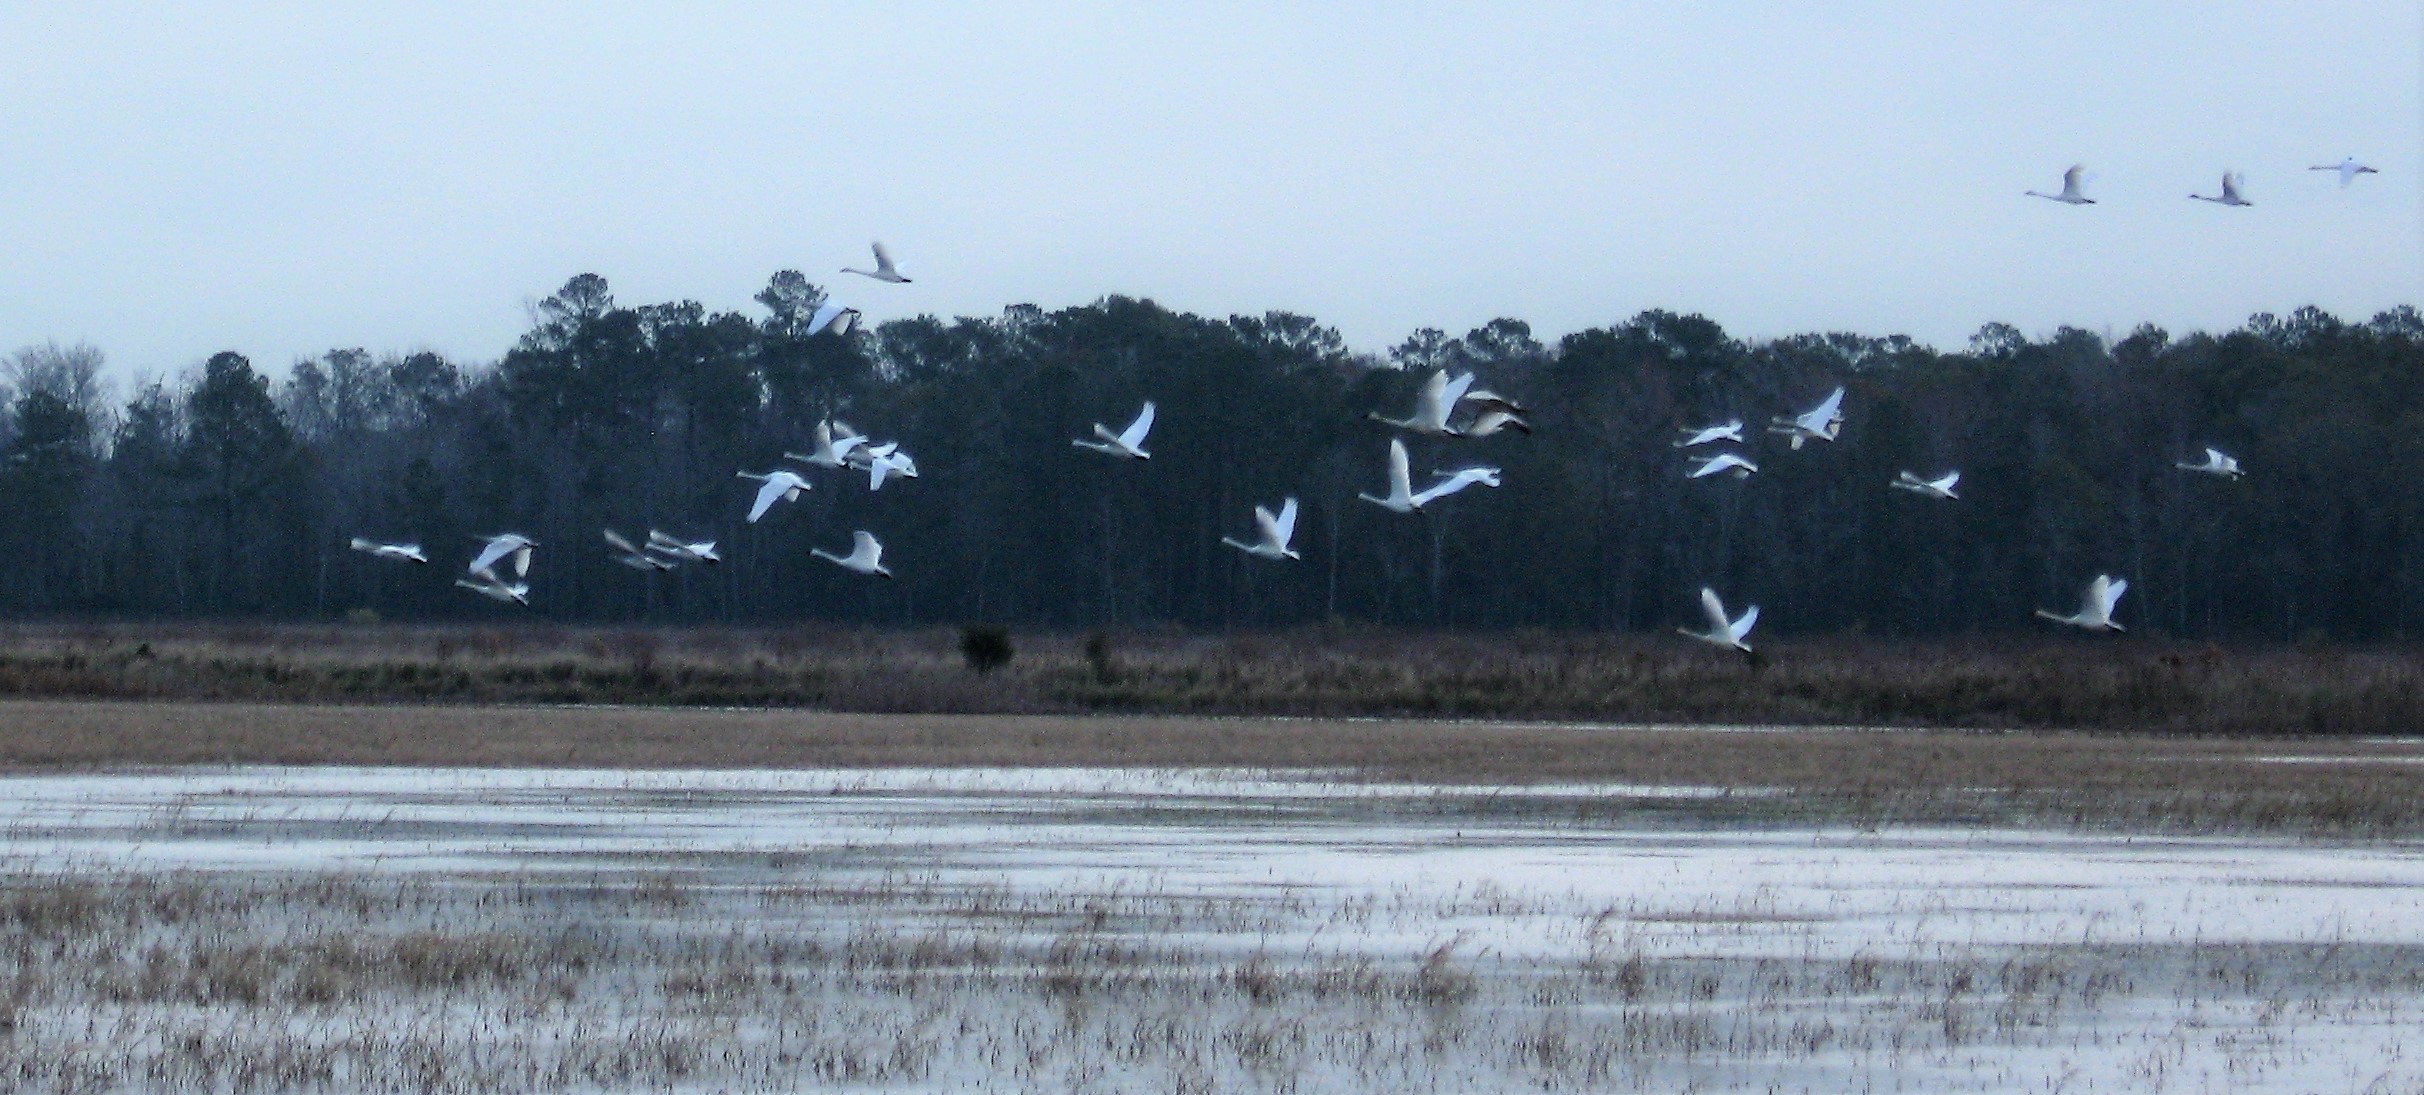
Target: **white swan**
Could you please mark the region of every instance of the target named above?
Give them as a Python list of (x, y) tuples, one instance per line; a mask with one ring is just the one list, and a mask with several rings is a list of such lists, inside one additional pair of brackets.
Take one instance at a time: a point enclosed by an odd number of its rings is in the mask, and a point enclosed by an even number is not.
[(764, 474), (736, 472), (736, 477), (761, 481), (763, 485), (757, 492), (747, 520), (756, 524), (777, 501), (795, 501), (800, 493), (811, 489), (811, 485), (796, 473), (786, 469), (777, 469)]
[(508, 556), (512, 557), (515, 575), (520, 578), (527, 575), (536, 542), (520, 534), (508, 532), (488, 537), (474, 537), (485, 541), (485, 545), (466, 568), (471, 573), (495, 580), (492, 569), (495, 564)]
[(1461, 491), (1470, 486), (1478, 484), (1494, 488), (1501, 486), (1502, 469), (1484, 466), (1478, 466), (1461, 469), (1452, 473), (1435, 473), (1445, 476), (1429, 488), (1413, 496), (1414, 507), (1419, 510), (1433, 501)]
[(2208, 196), (2191, 193), (2188, 198), (2229, 206), (2240, 207), (2252, 206), (2252, 202), (2245, 200), (2240, 191), (2240, 187), (2244, 185), (2244, 175), (2226, 171), (2222, 176), (2219, 196)]
[(2206, 447), (2205, 460), (2201, 463), (2176, 462), (2175, 467), (2180, 470), (2217, 476), (2235, 481), (2245, 475), (2237, 459), (2211, 447)]
[(685, 542), (652, 528), (649, 532), (646, 546), (647, 550), (684, 560), (714, 564), (722, 561), (716, 550), (716, 541)]
[(918, 478), (918, 471), (912, 457), (898, 449), (898, 442), (888, 442), (883, 445), (855, 448), (848, 455), (848, 463), (870, 473), (870, 491), (879, 490), (888, 478)]
[(893, 283), (909, 283), (911, 279), (899, 274), (892, 258), (883, 244), (879, 241), (872, 243), (872, 251), (877, 264), (877, 270), (870, 271), (849, 267), (842, 268), (841, 272), (858, 274), (881, 281)]
[(1727, 474), (1738, 479), (1745, 479), (1759, 470), (1756, 464), (1739, 454), (1731, 452), (1721, 452), (1702, 461), (1689, 472), (1687, 478), (1695, 479)]
[(1525, 419), (1499, 405), (1492, 405), (1478, 412), (1456, 431), (1458, 436), (1470, 439), (1491, 436), (1505, 429), (1512, 429), (1529, 436), (1533, 429)]
[(879, 575), (886, 578), (893, 578), (893, 573), (879, 564), (883, 546), (872, 534), (864, 530), (854, 531), (854, 547), (850, 555), (842, 556), (827, 552), (820, 548), (811, 548), (812, 556), (827, 560), (864, 575)]
[(846, 465), (848, 454), (857, 447), (868, 443), (868, 439), (844, 423), (828, 419), (819, 422), (814, 431), (815, 449), (807, 454), (785, 452), (785, 458), (820, 467), (839, 469)]
[(1074, 446), (1115, 456), (1136, 460), (1150, 460), (1150, 454), (1141, 447), (1155, 420), (1156, 410), (1153, 401), (1146, 401), (1137, 417), (1121, 432), (1115, 435), (1102, 423), (1095, 423), (1092, 430), (1101, 441), (1072, 440)]
[(845, 336), (849, 334), (853, 326), (862, 316), (859, 310), (829, 299), (813, 313), (804, 333), (812, 336), (830, 327), (837, 336)]
[(458, 578), (454, 584), (498, 601), (515, 603), (527, 607), (529, 586), (526, 582), (508, 584), (496, 578), (491, 574), (476, 582)]
[(1959, 500), (1955, 489), (1961, 474), (1957, 469), (1933, 480), (1922, 479), (1908, 470), (1903, 470), (1890, 485), (1895, 488), (1909, 491), (1929, 497), (1945, 500)]
[(1680, 634), (1706, 642), (1736, 650), (1746, 654), (1752, 653), (1752, 649), (1744, 640), (1757, 622), (1760, 612), (1759, 606), (1752, 605), (1737, 619), (1729, 620), (1722, 602), (1711, 588), (1703, 587), (1700, 598), (1705, 617), (1711, 626), (1708, 632), (1698, 632), (1683, 628), (1677, 629)]
[(2073, 205), (2094, 204), (2094, 200), (2084, 196), (2081, 189), (2085, 166), (2075, 164), (2066, 171), (2063, 177), (2064, 183), (2062, 191), (2058, 194), (2048, 194), (2030, 190), (2023, 192), (2028, 196), (2035, 196)]
[(631, 541), (610, 529), (603, 529), (602, 533), (604, 541), (616, 552), (612, 557), (619, 563), (634, 569), (649, 571), (664, 571), (674, 569), (675, 563), (660, 558), (633, 545)]
[(1726, 423), (1694, 429), (1687, 427), (1679, 428), (1678, 433), (1683, 435), (1673, 443), (1676, 448), (1689, 448), (1720, 441), (1731, 441), (1738, 444), (1743, 443), (1742, 430), (1745, 424), (1739, 417)]
[(2042, 609), (2037, 610), (2035, 615), (2052, 621), (2093, 631), (2121, 631), (2126, 630), (2112, 620), (2112, 613), (2118, 601), (2128, 588), (2128, 581), (2100, 574), (2087, 586), (2080, 611), (2070, 616), (2061, 616)]
[(1467, 468), (1453, 473), (1442, 473), (1443, 479), (1418, 494), (1411, 489), (1407, 453), (1402, 440), (1393, 438), (1390, 445), (1389, 494), (1383, 497), (1359, 492), (1359, 498), (1401, 514), (1418, 512), (1431, 502), (1479, 483), (1492, 487), (1500, 486), (1501, 469), (1486, 467)]
[(1793, 417), (1775, 416), (1767, 432), (1787, 436), (1792, 449), (1799, 450), (1807, 440), (1835, 441), (1839, 435), (1843, 420), (1841, 406), (1846, 390), (1839, 385), (1825, 400), (1809, 411)]
[(1390, 419), (1377, 412), (1367, 412), (1366, 418), (1399, 429), (1432, 436), (1461, 436), (1460, 432), (1450, 427), (1448, 421), (1451, 412), (1463, 398), (1473, 382), (1473, 374), (1466, 373), (1451, 379), (1445, 369), (1435, 371), (1418, 394), (1414, 413), (1406, 419)]
[(2376, 169), (2359, 163), (2352, 156), (2345, 158), (2340, 164), (2310, 166), (2309, 171), (2331, 171), (2337, 173), (2340, 187), (2346, 189), (2358, 175), (2378, 173)]
[(1258, 536), (1256, 542), (1248, 543), (1224, 536), (1221, 542), (1260, 558), (1275, 559), (1301, 559), (1300, 554), (1289, 546), (1299, 511), (1298, 498), (1291, 496), (1285, 499), (1280, 511), (1276, 516), (1268, 509), (1258, 504), (1253, 511)]
[(418, 544), (406, 543), (388, 543), (376, 542), (357, 537), (350, 539), (349, 546), (351, 550), (367, 553), (377, 558), (426, 564), (428, 560)]

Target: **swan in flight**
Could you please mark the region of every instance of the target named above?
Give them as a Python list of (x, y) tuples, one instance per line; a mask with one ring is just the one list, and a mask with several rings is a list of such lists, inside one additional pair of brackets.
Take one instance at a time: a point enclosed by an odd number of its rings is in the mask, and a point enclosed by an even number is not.
[(610, 529), (603, 529), (602, 534), (605, 541), (616, 553), (612, 557), (621, 564), (636, 569), (650, 571), (674, 570), (675, 564), (635, 547), (631, 541)]
[(746, 520), (755, 524), (777, 501), (795, 501), (801, 492), (811, 489), (811, 485), (796, 473), (786, 469), (777, 469), (765, 474), (749, 473), (745, 471), (737, 472), (736, 477), (761, 481), (763, 485), (758, 491)]
[(649, 532), (646, 547), (649, 551), (688, 561), (715, 564), (722, 561), (716, 550), (716, 541), (685, 542), (652, 528)]
[(1696, 430), (1688, 427), (1679, 428), (1678, 433), (1683, 435), (1673, 443), (1676, 448), (1689, 448), (1719, 441), (1731, 441), (1738, 444), (1745, 442), (1741, 432), (1745, 424), (1739, 417), (1726, 423), (1704, 427)]
[(1846, 391), (1840, 385), (1821, 403), (1809, 411), (1793, 417), (1774, 417), (1767, 432), (1787, 436), (1791, 449), (1799, 450), (1807, 440), (1835, 441), (1839, 435), (1843, 420), (1841, 405)]
[(407, 561), (424, 564), (428, 561), (419, 544), (405, 543), (388, 543), (376, 542), (357, 537), (350, 540), (349, 545), (351, 550), (367, 553), (378, 558), (397, 561)]
[(485, 545), (467, 568), (468, 572), (488, 578), (493, 582), (495, 578), (492, 568), (502, 559), (511, 556), (516, 577), (527, 577), (533, 549), (537, 546), (536, 542), (520, 534), (509, 532), (490, 537), (476, 537), (485, 541)]
[(2032, 190), (2023, 192), (2028, 196), (2034, 196), (2073, 205), (2094, 204), (2094, 200), (2084, 196), (2081, 189), (2084, 173), (2084, 165), (2075, 164), (2066, 171), (2063, 177), (2064, 183), (2062, 191), (2058, 194), (2048, 194)]
[(1745, 479), (1759, 470), (1756, 464), (1739, 454), (1731, 452), (1721, 452), (1702, 461), (1688, 473), (1687, 478), (1696, 479), (1724, 474), (1728, 474), (1737, 479)]
[(1527, 408), (1513, 400), (1491, 391), (1475, 389), (1466, 391), (1459, 400), (1459, 404), (1471, 404), (1475, 415), (1456, 433), (1467, 438), (1487, 437), (1509, 427), (1529, 436), (1533, 430), (1523, 416), (1529, 413)]
[(1903, 470), (1890, 485), (1895, 488), (1909, 491), (1933, 498), (1945, 500), (1959, 500), (1955, 490), (1961, 474), (1958, 470), (1952, 471), (1935, 480), (1922, 479), (1908, 470)]
[(1300, 554), (1289, 546), (1299, 511), (1298, 498), (1291, 496), (1285, 499), (1278, 516), (1259, 504), (1253, 509), (1258, 538), (1255, 543), (1248, 543), (1224, 536), (1221, 542), (1260, 558), (1275, 559), (1301, 559)]
[(2359, 163), (2352, 156), (2345, 158), (2340, 164), (2310, 166), (2309, 171), (2331, 171), (2337, 173), (2340, 187), (2346, 189), (2358, 175), (2378, 173), (2376, 169)]
[(1513, 415), (1519, 416), (1530, 413), (1527, 408), (1513, 400), (1488, 390), (1467, 390), (1462, 396), (1459, 402), (1473, 404), (1478, 411), (1498, 410)]
[(2206, 447), (2204, 463), (2176, 462), (2175, 467), (2180, 470), (2217, 476), (2235, 481), (2245, 475), (2237, 459), (2211, 447)]
[(859, 310), (842, 304), (838, 301), (828, 300), (813, 313), (805, 331), (805, 335), (814, 335), (830, 327), (837, 336), (845, 336), (849, 334), (853, 326), (862, 316)]
[(888, 251), (880, 241), (872, 242), (872, 250), (877, 266), (876, 270), (870, 271), (849, 267), (842, 268), (841, 272), (859, 274), (876, 280), (893, 283), (908, 283), (913, 279), (900, 275)]
[(1448, 421), (1451, 412), (1464, 397), (1474, 380), (1472, 373), (1463, 374), (1451, 379), (1445, 369), (1435, 371), (1418, 394), (1414, 413), (1406, 419), (1390, 419), (1376, 411), (1367, 413), (1366, 418), (1397, 429), (1433, 436), (1461, 436), (1461, 432), (1450, 427)]
[(1456, 435), (1466, 438), (1479, 438), (1493, 435), (1504, 429), (1512, 429), (1529, 436), (1533, 431), (1528, 422), (1517, 413), (1506, 409), (1500, 405), (1492, 405), (1478, 412), (1458, 430)]
[(458, 578), (454, 584), (495, 600), (514, 603), (527, 607), (529, 587), (528, 582), (506, 583), (498, 579), (492, 574), (486, 574), (478, 582)]
[(854, 546), (851, 554), (846, 557), (827, 552), (820, 548), (811, 548), (812, 556), (827, 560), (863, 575), (879, 575), (886, 578), (894, 577), (892, 572), (879, 564), (883, 546), (872, 534), (864, 530), (854, 531)]
[(2227, 172), (2222, 175), (2220, 196), (2208, 196), (2191, 193), (2188, 197), (2221, 205), (2241, 207), (2252, 206), (2252, 202), (2245, 200), (2239, 190), (2244, 184), (2244, 174)]
[(919, 474), (913, 459), (906, 453), (898, 450), (898, 442), (889, 442), (878, 446), (854, 448), (847, 457), (852, 465), (868, 472), (870, 476), (870, 491), (878, 491), (888, 478), (917, 478)]
[(1412, 492), (1407, 453), (1402, 440), (1393, 438), (1390, 445), (1389, 494), (1384, 497), (1359, 492), (1359, 498), (1401, 514), (1418, 512), (1431, 502), (1462, 490), (1478, 482), (1491, 487), (1500, 486), (1500, 469), (1485, 467), (1467, 468), (1451, 474), (1443, 473), (1442, 479), (1420, 493)]
[(1095, 423), (1093, 429), (1100, 442), (1074, 438), (1072, 444), (1077, 447), (1135, 460), (1150, 460), (1150, 454), (1141, 447), (1155, 420), (1156, 410), (1153, 401), (1146, 401), (1137, 417), (1121, 432), (1115, 435), (1102, 423)]
[(2112, 621), (2112, 613), (2118, 601), (2128, 588), (2128, 581), (2100, 574), (2087, 586), (2080, 611), (2070, 616), (2060, 616), (2043, 609), (2035, 611), (2037, 616), (2060, 623), (2093, 631), (2124, 631), (2123, 627)]
[(1680, 634), (1716, 645), (1730, 648), (1746, 654), (1752, 653), (1752, 648), (1744, 641), (1758, 620), (1760, 609), (1757, 605), (1749, 606), (1738, 619), (1729, 620), (1722, 602), (1712, 588), (1702, 587), (1700, 598), (1705, 617), (1711, 626), (1708, 632), (1698, 632), (1683, 628), (1677, 629)]
[(868, 439), (847, 424), (828, 419), (819, 422), (814, 431), (815, 449), (807, 454), (785, 452), (785, 458), (820, 467), (838, 469), (846, 466), (849, 454), (856, 448), (868, 443)]

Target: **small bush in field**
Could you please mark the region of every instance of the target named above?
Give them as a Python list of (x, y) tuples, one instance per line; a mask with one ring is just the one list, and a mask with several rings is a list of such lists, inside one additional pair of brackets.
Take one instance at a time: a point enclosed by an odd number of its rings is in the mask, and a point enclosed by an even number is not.
[(962, 628), (960, 651), (968, 667), (980, 673), (990, 673), (1008, 665), (1013, 659), (1015, 651), (1007, 628), (995, 625), (971, 624)]
[(1085, 640), (1083, 651), (1092, 669), (1096, 682), (1107, 685), (1118, 683), (1120, 676), (1119, 666), (1108, 635), (1102, 632), (1094, 632)]
[(375, 625), (381, 622), (381, 616), (375, 609), (365, 606), (352, 608), (346, 611), (345, 618), (349, 624), (363, 626)]

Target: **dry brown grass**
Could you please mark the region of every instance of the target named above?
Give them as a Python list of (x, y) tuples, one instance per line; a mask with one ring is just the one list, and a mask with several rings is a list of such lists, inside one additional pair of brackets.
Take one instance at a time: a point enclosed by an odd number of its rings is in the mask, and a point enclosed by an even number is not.
[(0, 629), (0, 696), (352, 702), (555, 703), (780, 707), (900, 713), (1121, 713), (1561, 719), (1656, 722), (2126, 730), (2210, 734), (2396, 735), (2417, 733), (2424, 710), (2424, 657), (2408, 649), (2276, 648), (2229, 650), (2131, 638), (2089, 639), (2053, 635), (1993, 642), (1782, 641), (1764, 646), (1764, 669), (1675, 637), (1529, 633), (1445, 634), (1349, 629), (1212, 637), (1167, 633), (1015, 636), (1016, 661), (983, 675), (962, 664), (956, 632), (795, 629), (622, 629), (573, 627), (231, 626), (182, 625), (21, 625)]
[(255, 764), (661, 768), (1067, 767), (1318, 769), (1363, 779), (1467, 786), (1584, 783), (1711, 787), (1780, 792), (1677, 801), (1581, 797), (1524, 807), (1651, 823), (1670, 810), (1677, 820), (2027, 823), (2191, 831), (2287, 831), (2379, 836), (2424, 831), (2424, 743), (2089, 734), (1812, 730), (1741, 731), (1425, 721), (1108, 716), (865, 715), (772, 710), (467, 706), (376, 706), (0, 701), (0, 770), (63, 770), (142, 765)]

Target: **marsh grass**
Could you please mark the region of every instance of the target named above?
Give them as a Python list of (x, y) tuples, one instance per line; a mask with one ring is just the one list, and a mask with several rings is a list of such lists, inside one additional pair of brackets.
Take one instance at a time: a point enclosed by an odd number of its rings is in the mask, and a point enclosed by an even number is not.
[[(1639, 937), (1642, 911), (1501, 894), (1507, 912), (1555, 924), (1543, 951), (1496, 955), (1449, 931), (1469, 909), (1384, 901), (939, 887), (910, 879), (806, 879), (748, 886), (656, 874), (567, 885), (516, 879), (394, 881), (347, 875), (264, 881), (234, 876), (13, 876), (0, 881), (0, 952), (12, 956), (0, 995), (0, 1076), (13, 1091), (259, 1092), (916, 1089), (959, 1086), (1051, 1090), (1766, 1090), (1779, 1083), (1846, 1089), (1935, 1081), (2025, 1091), (2086, 1068), (2135, 1089), (2219, 1074), (2259, 1086), (2305, 1057), (2394, 1045), (2424, 978), (2424, 948), (2341, 943), (1923, 944), (1849, 954), (1730, 955), (1684, 938), (1661, 946)], [(1429, 935), (1436, 943), (1395, 950), (1384, 940)]]
[[(2270, 833), (2350, 839), (2407, 838), (2424, 832), (2424, 742), (2062, 733), (1818, 730), (1745, 731), (1436, 721), (1029, 715), (884, 715), (765, 710), (484, 706), (0, 701), (0, 771), (57, 771), (146, 765), (245, 764), (637, 768), (1208, 768), (1317, 773), (1339, 781), (1434, 785), (1436, 791), (1356, 808), (1445, 816), (1510, 816), (1596, 827), (2000, 825), (2177, 833)], [(1495, 789), (1543, 784), (1607, 787), (1599, 793), (1500, 796)], [(1691, 788), (1688, 794), (1636, 793), (1625, 788)]]
[(1777, 641), (1763, 669), (1689, 644), (1648, 637), (1513, 632), (1440, 634), (1340, 628), (1217, 638), (1158, 632), (1086, 636), (1018, 635), (1018, 660), (983, 675), (966, 672), (952, 630), (484, 628), (399, 626), (22, 625), (0, 629), (0, 696), (301, 702), (492, 702), (776, 707), (895, 713), (1111, 713), (1486, 718), (1747, 724), (2089, 729), (2211, 734), (2408, 735), (2424, 727), (2424, 655), (2405, 649), (2180, 646), (2152, 640), (2073, 641), (2067, 637), (1925, 644), (1852, 640)]

